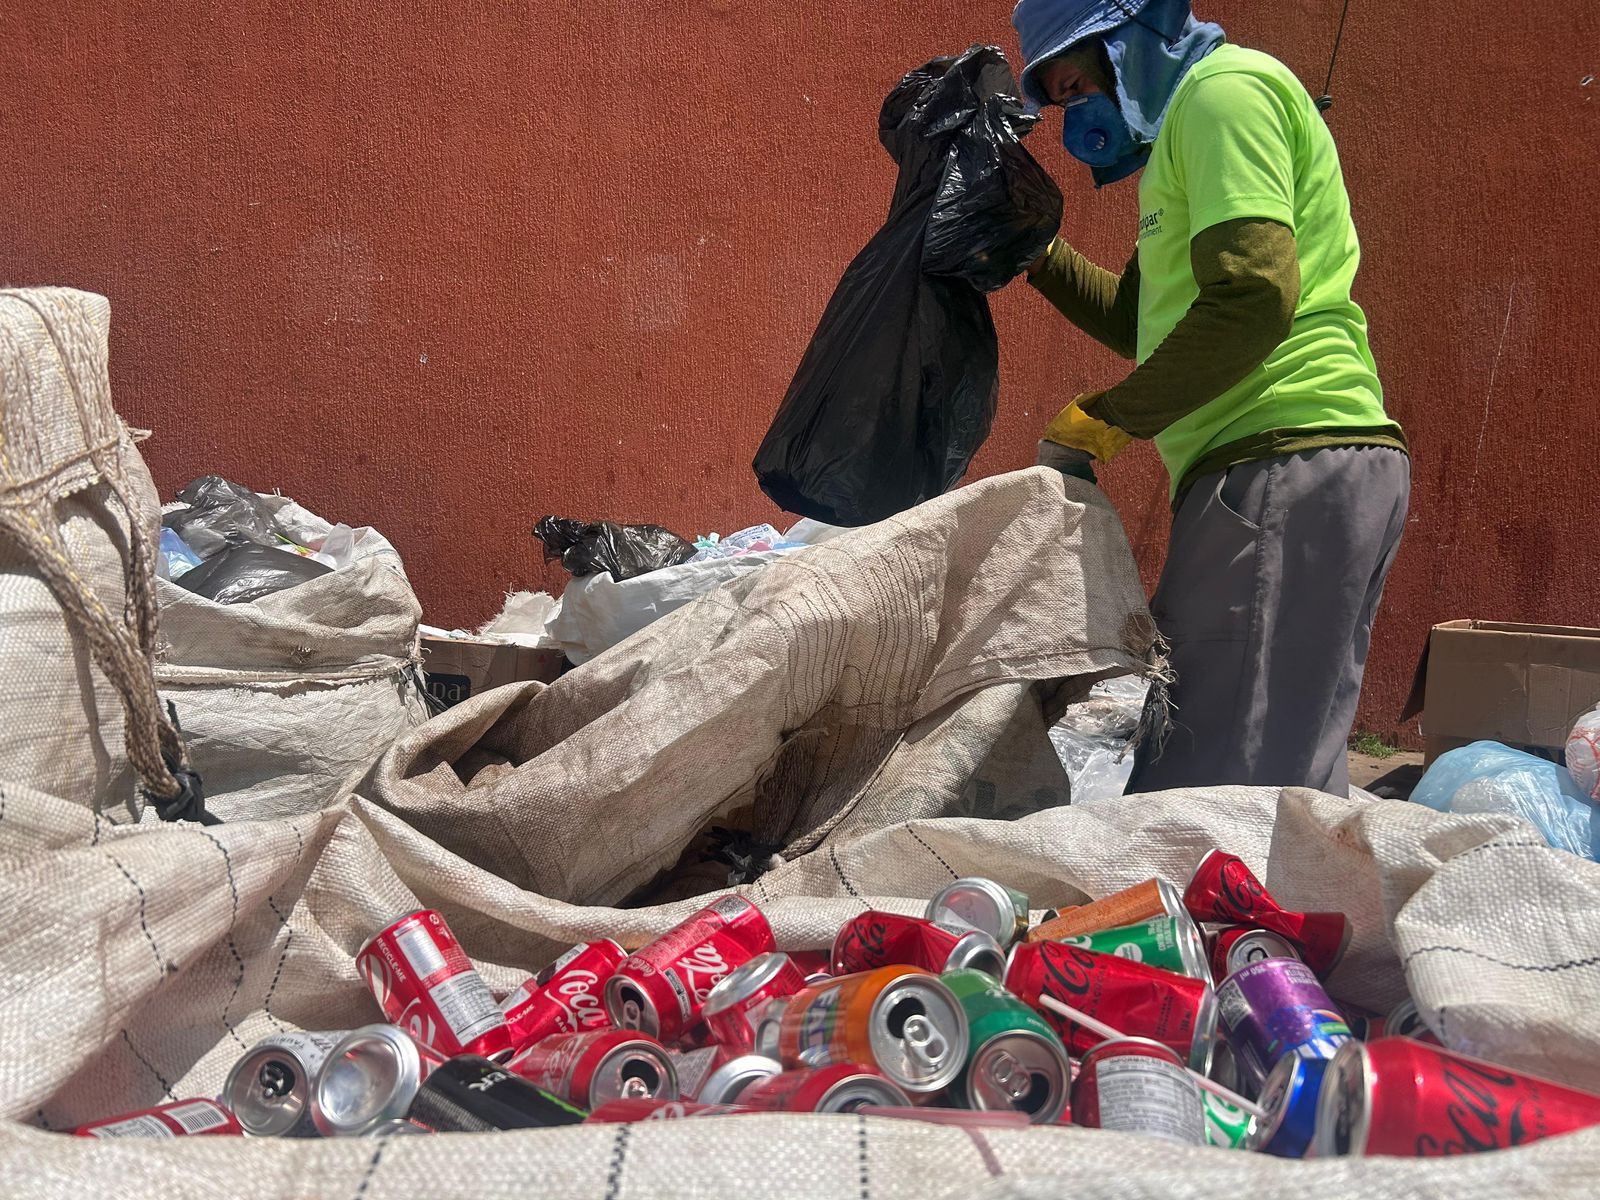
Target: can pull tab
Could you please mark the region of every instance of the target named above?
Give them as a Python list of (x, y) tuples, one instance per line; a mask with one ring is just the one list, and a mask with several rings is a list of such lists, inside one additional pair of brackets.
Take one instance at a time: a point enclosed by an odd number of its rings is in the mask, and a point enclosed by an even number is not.
[(989, 1071), (990, 1077), (1006, 1096), (1018, 1101), (1029, 1092), (1031, 1084), (1030, 1073), (1022, 1068), (1022, 1064), (1008, 1053), (1001, 1051), (995, 1055), (990, 1064)]
[(651, 1086), (645, 1079), (638, 1076), (632, 1076), (623, 1080), (620, 1089), (620, 1099), (651, 1099), (655, 1095)]
[(636, 999), (628, 998), (621, 1006), (621, 1018), (619, 1023), (620, 1027), (627, 1029), (638, 1029), (642, 1027), (642, 1008)]
[(946, 1039), (924, 1014), (916, 1014), (907, 1018), (903, 1026), (902, 1039), (908, 1058), (924, 1069), (933, 1069), (940, 1065), (947, 1056), (949, 1048)]

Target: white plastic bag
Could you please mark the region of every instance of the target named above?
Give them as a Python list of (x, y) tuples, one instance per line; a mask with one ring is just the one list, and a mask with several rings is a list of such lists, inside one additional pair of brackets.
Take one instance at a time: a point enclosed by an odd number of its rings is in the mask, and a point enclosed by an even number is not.
[(1600, 802), (1600, 706), (1578, 717), (1566, 743), (1565, 756), (1567, 768), (1578, 789), (1594, 801)]

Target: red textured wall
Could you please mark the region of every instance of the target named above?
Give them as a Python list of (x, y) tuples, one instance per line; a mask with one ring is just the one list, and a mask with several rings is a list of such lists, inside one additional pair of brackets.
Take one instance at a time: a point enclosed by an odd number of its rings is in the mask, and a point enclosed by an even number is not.
[[(164, 494), (206, 471), (286, 492), (332, 519), (377, 525), (401, 547), (433, 623), (478, 623), (506, 588), (551, 585), (527, 531), (542, 512), (658, 521), (689, 534), (774, 518), (747, 465), (840, 271), (882, 218), (894, 171), (873, 137), (880, 98), (906, 68), (982, 39), (1013, 49), (1006, 2), (662, 2), (246, 5), (13, 0), (0, 17), (0, 280), (78, 285), (112, 297), (114, 396), (127, 419), (158, 431), (145, 449)], [(1595, 396), (1600, 357), (1592, 297), (1600, 267), (1600, 9), (1586, 0), (1557, 0), (1535, 21), (1489, 0), (1414, 0), (1404, 5), (1354, 4), (1332, 110), (1367, 258), (1358, 286), (1392, 408), (1415, 442), (1414, 515), (1377, 634), (1362, 723), (1388, 732), (1428, 624), (1461, 615), (1596, 624)], [(1002, 413), (976, 469), (987, 474), (1029, 464), (1041, 422), (1072, 394), (1113, 383), (1122, 369), (1019, 285), (995, 301), (1003, 352)], [(1275, 53), (1320, 91), (1340, 0), (1230, 0), (1201, 7), (1238, 41)], [(1070, 237), (1110, 266), (1125, 260), (1137, 214), (1132, 183), (1094, 194), (1046, 121), (1032, 148), (1065, 185)], [(1105, 474), (1150, 581), (1159, 567), (1169, 517), (1155, 456), (1143, 447)]]

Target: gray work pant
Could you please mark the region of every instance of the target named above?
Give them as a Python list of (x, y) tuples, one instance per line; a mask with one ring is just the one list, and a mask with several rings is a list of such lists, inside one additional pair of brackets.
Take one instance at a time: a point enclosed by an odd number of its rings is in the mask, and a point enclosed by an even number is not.
[(1223, 784), (1301, 785), (1348, 795), (1347, 742), (1354, 722), (1375, 611), (1403, 532), (1410, 490), (1410, 460), (1397, 450), (1379, 447), (1338, 447), (1266, 459), (1196, 479), (1175, 514), (1167, 558), (1151, 608), (1170, 645), (1173, 671), (1169, 732), (1162, 750), (1147, 740), (1137, 754), (1128, 792)]

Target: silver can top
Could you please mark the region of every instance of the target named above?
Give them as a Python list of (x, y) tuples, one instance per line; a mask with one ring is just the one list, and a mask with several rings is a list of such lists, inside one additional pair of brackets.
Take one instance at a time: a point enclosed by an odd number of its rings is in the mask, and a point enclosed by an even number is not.
[(674, 1100), (680, 1098), (676, 1069), (665, 1049), (653, 1039), (642, 1037), (620, 1043), (605, 1054), (593, 1072), (586, 1101), (577, 1101), (592, 1109), (609, 1101), (619, 1099), (651, 1099)]
[(247, 1053), (235, 1063), (224, 1085), (222, 1099), (225, 1106), (232, 1111), (248, 1136), (283, 1136), (299, 1123), (310, 1102), (311, 1081), (293, 1054), (277, 1047), (259, 1047)]
[(1266, 958), (1301, 959), (1300, 953), (1290, 942), (1275, 933), (1259, 929), (1250, 931), (1236, 939), (1229, 948), (1225, 962), (1226, 975), (1243, 967)]
[(869, 1021), (869, 1041), (875, 1065), (894, 1083), (908, 1092), (927, 1093), (937, 1091), (954, 1081), (964, 1067), (969, 1043), (968, 1021), (958, 1000), (940, 980), (930, 975), (908, 975), (892, 981), (874, 1001)]
[(783, 1015), (788, 1006), (788, 1000), (784, 998), (772, 998), (759, 1009), (754, 1042), (754, 1049), (760, 1055), (775, 1059), (781, 1059), (781, 1028)]
[(1208, 979), (1204, 987), (1204, 993), (1195, 1017), (1195, 1027), (1188, 1064), (1191, 1069), (1203, 1075), (1208, 1074), (1215, 1048), (1218, 1043), (1218, 1018), (1219, 1010), (1216, 990)]
[(1026, 930), (1028, 925), (1028, 903), (1026, 897), (990, 879), (978, 877), (970, 877), (957, 880), (940, 891), (930, 902), (926, 911), (926, 918), (934, 921), (955, 921), (985, 932), (1003, 947), (1011, 946)]
[(904, 1090), (889, 1080), (872, 1075), (863, 1074), (842, 1079), (828, 1089), (817, 1103), (813, 1111), (817, 1113), (848, 1113), (866, 1106), (878, 1106), (899, 1107), (909, 1105), (911, 1101)]
[(1420, 1033), (1430, 1032), (1421, 1016), (1419, 1008), (1415, 1000), (1408, 997), (1393, 1008), (1385, 1018), (1384, 1029), (1385, 1036), (1401, 1036), (1415, 1038)]
[(781, 1073), (782, 1065), (775, 1060), (761, 1055), (751, 1054), (731, 1059), (711, 1073), (702, 1085), (696, 1098), (700, 1103), (713, 1104), (737, 1103), (739, 1095), (752, 1084)]
[(613, 975), (606, 982), (603, 994), (604, 1004), (612, 1023), (619, 1028), (636, 1030), (654, 1037), (660, 1033), (660, 1018), (653, 1001), (635, 981), (621, 975)]
[(363, 1136), (381, 1138), (401, 1136), (430, 1135), (433, 1131), (407, 1119), (394, 1119), (381, 1122), (368, 1129)]
[(995, 938), (986, 932), (974, 929), (958, 940), (944, 966), (943, 970), (974, 969), (983, 971), (998, 982), (1004, 979), (1007, 967), (1007, 955)]
[(1058, 1121), (1067, 1108), (1071, 1076), (1071, 1064), (1059, 1039), (1049, 1039), (1032, 1030), (1018, 1030), (995, 1037), (982, 1045), (973, 1056), (967, 1073), (966, 1092), (970, 1107), (980, 1110), (1010, 1110), (1027, 1113), (1034, 1124), (1049, 1124)]
[(375, 1124), (406, 1116), (423, 1078), (421, 1055), (416, 1044), (404, 1031), (393, 1025), (375, 1024), (352, 1031), (333, 1048), (312, 1089), (312, 1115), (317, 1130), (324, 1136), (357, 1136)]
[(1310, 1154), (1316, 1157), (1361, 1156), (1365, 1154), (1370, 1134), (1372, 1079), (1366, 1047), (1363, 1043), (1350, 1042), (1340, 1047), (1327, 1067), (1317, 1105), (1314, 1134)]
[(702, 1017), (708, 1017), (743, 1002), (771, 983), (791, 962), (788, 955), (781, 952), (770, 952), (756, 956), (733, 970), (710, 989), (702, 1009)]
[(1306, 1072), (1305, 1060), (1294, 1054), (1285, 1054), (1274, 1066), (1267, 1076), (1257, 1097), (1257, 1103), (1266, 1113), (1265, 1119), (1253, 1121), (1242, 1148), (1253, 1151), (1260, 1150), (1271, 1142), (1283, 1124), (1298, 1086), (1303, 1086), (1301, 1078)]
[(1181, 916), (1173, 918), (1174, 933), (1183, 966), (1183, 973), (1192, 978), (1210, 983), (1213, 979), (1203, 937), (1197, 925), (1188, 913), (1184, 912)]

